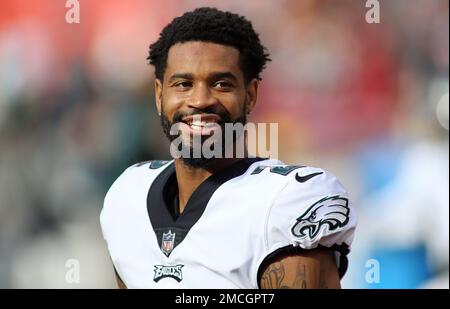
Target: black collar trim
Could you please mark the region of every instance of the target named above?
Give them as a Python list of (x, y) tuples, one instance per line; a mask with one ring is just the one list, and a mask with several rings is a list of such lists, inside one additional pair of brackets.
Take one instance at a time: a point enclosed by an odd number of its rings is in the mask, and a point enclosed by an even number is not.
[(227, 181), (245, 173), (252, 164), (258, 161), (265, 160), (264, 158), (245, 158), (235, 163), (229, 167), (212, 175), (200, 184), (189, 199), (183, 212), (176, 219), (168, 209), (173, 205), (168, 205), (164, 196), (164, 192), (167, 192), (166, 184), (169, 182), (170, 178), (175, 176), (175, 166), (173, 162), (168, 166), (156, 177), (149, 190), (147, 198), (147, 208), (150, 221), (158, 240), (159, 246), (161, 248), (163, 233), (176, 230), (178, 234), (174, 243), (173, 247), (176, 247), (185, 237), (187, 233), (191, 228), (200, 218), (204, 212), (209, 201), (216, 190)]

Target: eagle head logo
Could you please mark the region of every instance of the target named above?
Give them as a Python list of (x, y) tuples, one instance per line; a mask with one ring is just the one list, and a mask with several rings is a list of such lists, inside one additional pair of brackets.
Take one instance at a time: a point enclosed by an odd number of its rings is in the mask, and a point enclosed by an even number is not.
[(292, 234), (297, 237), (302, 238), (309, 236), (310, 239), (314, 239), (320, 232), (323, 226), (328, 226), (328, 232), (344, 226), (348, 223), (350, 210), (348, 206), (348, 199), (337, 195), (336, 196), (326, 197), (318, 201), (312, 205), (299, 217), (297, 219), (291, 230)]

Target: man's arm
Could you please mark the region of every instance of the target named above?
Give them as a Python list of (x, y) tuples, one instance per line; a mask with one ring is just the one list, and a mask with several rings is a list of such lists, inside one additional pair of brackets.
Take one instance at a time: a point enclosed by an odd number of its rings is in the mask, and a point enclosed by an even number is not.
[(304, 252), (298, 255), (284, 257), (271, 263), (265, 270), (261, 278), (260, 284), (261, 288), (266, 289), (340, 289), (340, 281), (338, 272), (333, 253), (330, 251), (316, 249)]
[(117, 284), (119, 289), (127, 289), (127, 287), (122, 280), (120, 276), (117, 272), (116, 268), (114, 267), (115, 276)]
[(127, 289), (126, 285), (123, 282), (119, 276), (118, 277), (116, 273), (116, 281), (119, 289)]

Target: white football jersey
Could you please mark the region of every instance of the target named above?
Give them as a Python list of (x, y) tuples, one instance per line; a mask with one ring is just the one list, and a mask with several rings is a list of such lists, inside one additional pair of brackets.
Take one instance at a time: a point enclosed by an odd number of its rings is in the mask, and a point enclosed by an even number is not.
[(356, 224), (356, 217), (345, 190), (335, 177), (322, 169), (302, 166), (288, 166), (277, 160), (270, 159), (248, 158), (240, 161), (228, 168), (209, 177), (195, 190), (188, 202), (183, 213), (177, 216), (170, 208), (177, 203), (175, 169), (173, 161), (154, 161), (141, 163), (128, 168), (114, 183), (106, 195), (100, 218), (102, 228), (116, 272), (128, 288), (258, 288), (262, 272), (275, 256), (322, 247), (335, 251), (339, 273), (342, 278), (347, 266), (347, 256)]

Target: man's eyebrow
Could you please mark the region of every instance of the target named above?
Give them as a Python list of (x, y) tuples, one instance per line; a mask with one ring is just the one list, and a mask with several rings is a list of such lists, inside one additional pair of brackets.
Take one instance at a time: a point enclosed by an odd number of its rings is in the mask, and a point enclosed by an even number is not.
[(189, 73), (177, 73), (173, 74), (169, 79), (169, 82), (173, 81), (177, 79), (186, 79), (191, 80), (193, 79), (193, 75)]
[(216, 72), (211, 74), (209, 79), (218, 80), (216, 79), (228, 78), (233, 80), (236, 81), (238, 80), (236, 76), (233, 73), (229, 72)]
[[(216, 80), (224, 78), (228, 78), (233, 80), (236, 81), (238, 80), (236, 76), (233, 73), (229, 72), (214, 72), (209, 75), (208, 79), (211, 80)], [(189, 73), (176, 73), (169, 77), (169, 82), (171, 82), (178, 79), (182, 79), (193, 80), (194, 78), (193, 74)]]

